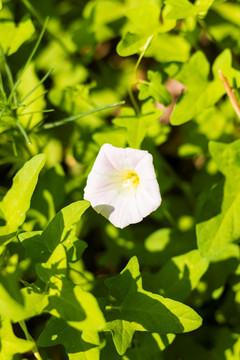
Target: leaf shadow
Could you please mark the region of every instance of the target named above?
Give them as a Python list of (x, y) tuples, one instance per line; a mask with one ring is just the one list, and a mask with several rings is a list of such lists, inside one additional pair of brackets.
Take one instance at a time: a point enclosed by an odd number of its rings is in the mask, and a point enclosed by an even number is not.
[(104, 204), (101, 204), (96, 206), (95, 205), (94, 210), (97, 212), (101, 214), (106, 218), (108, 219), (111, 214), (115, 209), (113, 206)]
[(190, 279), (190, 270), (187, 264), (184, 264), (184, 268), (182, 272), (175, 263), (171, 259), (168, 264), (163, 268), (164, 272), (160, 270), (156, 275), (155, 282), (157, 288), (157, 292), (166, 297), (179, 301), (184, 301), (190, 294), (192, 290), (192, 287)]
[(222, 209), (222, 205), (224, 194), (224, 188), (225, 180), (224, 178), (220, 181), (213, 187), (204, 193), (203, 194), (199, 199), (198, 208), (199, 210), (197, 216), (197, 224), (199, 224), (208, 220), (220, 214)]
[[(84, 340), (84, 332), (78, 330), (74, 328), (69, 325), (62, 319), (52, 317), (49, 321), (46, 328), (46, 334), (41, 334), (37, 342), (39, 346), (45, 347), (46, 346), (50, 346), (63, 345), (65, 348), (67, 353), (70, 354), (80, 353), (84, 353), (94, 348), (98, 347), (98, 345)], [(47, 339), (45, 338), (47, 334)], [(48, 335), (51, 334), (51, 336)]]
[(45, 311), (52, 313), (57, 316), (67, 321), (76, 322), (80, 322), (86, 320), (86, 314), (75, 294), (74, 291), (75, 286), (67, 280), (62, 280), (62, 288), (59, 294), (51, 295), (49, 297), (49, 303), (45, 309)]
[(121, 292), (121, 288), (124, 284), (125, 292), (121, 294), (122, 302), (121, 307), (120, 305), (121, 320), (136, 324), (136, 330), (141, 330), (143, 327), (146, 331), (155, 332), (160, 334), (175, 333), (183, 333), (184, 328), (178, 317), (161, 302), (166, 300), (159, 295), (142, 290), (141, 283), (141, 274), (134, 278), (128, 269), (119, 275), (119, 288), (115, 287), (113, 296), (117, 296), (118, 300)]

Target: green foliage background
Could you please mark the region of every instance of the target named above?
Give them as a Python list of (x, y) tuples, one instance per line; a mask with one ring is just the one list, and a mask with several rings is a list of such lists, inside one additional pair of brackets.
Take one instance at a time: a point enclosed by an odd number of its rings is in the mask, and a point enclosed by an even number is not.
[[(221, 70), (240, 101), (240, 1), (208, 0), (41, 0), (2, 0), (0, 7), (0, 359), (139, 360), (236, 360), (240, 358), (240, 278), (239, 255), (240, 223), (240, 122), (218, 74)], [(92, 210), (89, 203), (82, 199), (87, 177), (100, 148), (105, 142), (115, 146), (149, 150), (152, 155), (163, 201), (159, 208), (141, 223), (119, 230)]]

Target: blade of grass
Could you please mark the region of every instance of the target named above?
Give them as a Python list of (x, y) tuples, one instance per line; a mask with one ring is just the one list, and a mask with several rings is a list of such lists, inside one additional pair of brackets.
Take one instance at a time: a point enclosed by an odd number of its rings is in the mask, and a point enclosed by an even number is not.
[(0, 119), (1, 119), (5, 111), (5, 108), (3, 108), (0, 114)]
[(16, 121), (16, 125), (25, 139), (28, 144), (29, 144), (30, 146), (31, 142), (25, 130), (22, 125), (19, 121)]
[(14, 156), (17, 157), (18, 155), (16, 144), (17, 143), (13, 140), (12, 144), (13, 152)]
[(47, 78), (51, 73), (53, 70), (53, 68), (52, 68), (46, 73), (45, 77), (44, 75), (43, 77), (36, 86), (31, 89), (21, 100), (21, 102), (22, 102), (34, 92)]
[(6, 93), (3, 85), (2, 76), (0, 72), (0, 90), (2, 94), (4, 100), (6, 101), (7, 99)]
[(47, 113), (56, 111), (53, 109), (46, 109), (48, 110), (43, 110), (35, 111), (24, 113), (18, 114), (18, 116), (22, 116), (35, 114), (40, 113)]
[[(9, 67), (7, 62), (6, 57), (2, 48), (0, 44), (0, 49), (1, 57), (3, 58), (4, 62), (4, 66), (5, 70), (8, 80), (11, 91), (12, 92), (14, 87), (14, 83), (12, 73), (10, 67)], [(15, 92), (13, 94), (14, 104), (16, 107), (17, 103), (17, 97)], [(10, 102), (9, 103), (10, 105)]]
[(32, 51), (25, 64), (23, 69), (14, 85), (8, 99), (9, 104), (11, 102), (13, 95), (14, 97), (15, 92), (21, 81), (21, 79), (31, 61), (37, 50), (44, 34), (49, 18), (46, 18), (44, 25), (37, 41)]
[(42, 128), (45, 129), (49, 129), (64, 125), (70, 122), (72, 122), (86, 116), (103, 110), (114, 107), (119, 106), (125, 104), (125, 101), (121, 101), (116, 103), (107, 105), (97, 108), (91, 110), (82, 114), (80, 114), (66, 118), (63, 119), (59, 121), (57, 121), (53, 123), (44, 124)]

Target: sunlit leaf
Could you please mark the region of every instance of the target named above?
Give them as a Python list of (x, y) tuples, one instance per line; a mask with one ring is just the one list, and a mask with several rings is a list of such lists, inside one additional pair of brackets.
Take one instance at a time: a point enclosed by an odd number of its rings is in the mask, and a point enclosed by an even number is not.
[(38, 345), (42, 347), (46, 347), (61, 344), (65, 347), (66, 352), (68, 355), (70, 360), (99, 360), (100, 352), (100, 342), (98, 333), (95, 331), (84, 331), (82, 332), (69, 326), (65, 321), (52, 317), (48, 323), (38, 339)]
[(4, 52), (8, 55), (15, 53), (24, 42), (30, 39), (35, 31), (34, 25), (33, 24), (31, 20), (27, 17), (23, 19), (22, 19), (20, 23), (17, 25), (12, 21), (10, 20), (6, 22), (1, 22), (0, 25), (0, 44)]
[(19, 226), (21, 226), (25, 219), (27, 210), (29, 209), (31, 198), (37, 182), (39, 173), (43, 167), (45, 162), (45, 155), (39, 154), (34, 157), (26, 163), (23, 167), (14, 177), (12, 186), (5, 196), (0, 204), (1, 210), (6, 221), (6, 225), (0, 229), (0, 234), (10, 234), (16, 232)]
[(128, 264), (117, 277), (105, 280), (110, 290), (111, 294), (119, 303), (118, 307), (109, 307), (107, 329), (112, 332), (113, 339), (117, 350), (120, 354), (124, 354), (127, 348), (130, 344), (135, 331), (145, 331), (156, 332), (161, 334), (174, 333), (180, 333), (190, 331), (195, 329), (201, 325), (201, 318), (190, 308), (183, 304), (146, 291), (142, 289), (142, 282), (141, 275), (139, 271), (139, 265), (136, 257), (132, 257)]

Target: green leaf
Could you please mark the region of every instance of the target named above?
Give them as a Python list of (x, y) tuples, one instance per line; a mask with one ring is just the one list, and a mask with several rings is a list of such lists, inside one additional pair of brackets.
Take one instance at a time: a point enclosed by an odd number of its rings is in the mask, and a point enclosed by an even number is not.
[(214, 258), (222, 252), (228, 244), (239, 239), (240, 235), (240, 224), (237, 218), (238, 209), (240, 205), (240, 192), (239, 159), (240, 149), (239, 147), (240, 141), (237, 141), (229, 145), (219, 144), (210, 141), (209, 148), (210, 152), (214, 160), (221, 170), (226, 176), (226, 181), (223, 180), (205, 194), (205, 201), (203, 201), (198, 218), (198, 223), (196, 228), (198, 245), (201, 255), (209, 259)]
[(207, 284), (207, 293), (208, 299), (216, 299), (220, 297), (228, 283), (229, 277), (235, 273), (239, 265), (239, 246), (236, 244), (229, 244), (222, 253), (212, 260), (209, 266), (208, 270), (202, 279), (203, 283)]
[(16, 354), (25, 353), (33, 349), (34, 347), (34, 343), (30, 341), (21, 339), (15, 336), (10, 321), (6, 320), (1, 320), (0, 323), (0, 349), (1, 359), (4, 360), (12, 360), (14, 355)]
[(141, 114), (136, 115), (133, 109), (129, 107), (123, 107), (121, 110), (121, 115), (113, 120), (113, 124), (126, 128), (127, 132), (127, 140), (130, 147), (135, 148), (140, 148), (142, 142), (151, 126), (153, 126), (157, 123), (159, 118), (162, 113), (161, 110), (157, 109), (152, 102), (153, 101), (149, 101), (143, 104)]
[(141, 34), (136, 34), (128, 32), (127, 32), (119, 43), (117, 47), (117, 51), (119, 55), (125, 57), (125, 56), (129, 56), (137, 53), (143, 50), (146, 43), (148, 42), (149, 36), (144, 36)]
[(42, 154), (37, 155), (27, 162), (24, 165), (14, 177), (12, 186), (5, 196), (0, 204), (0, 208), (6, 221), (6, 225), (0, 228), (0, 239), (2, 234), (10, 234), (16, 232), (19, 226), (21, 226), (25, 220), (26, 214), (30, 206), (30, 201), (34, 190), (37, 183), (39, 173), (43, 167), (45, 163), (46, 156)]
[(237, 173), (240, 169), (240, 140), (236, 140), (230, 144), (227, 144), (219, 142), (215, 142), (213, 141), (209, 142), (209, 151), (213, 159), (217, 166), (218, 170), (222, 172), (226, 177), (231, 176), (232, 176), (232, 173)]
[(40, 347), (47, 347), (56, 345), (61, 344), (65, 347), (66, 352), (69, 356), (69, 360), (99, 360), (100, 356), (100, 342), (98, 333), (95, 331), (85, 331), (81, 332), (71, 327), (63, 320), (52, 317), (39, 337), (37, 342)]
[(5, 268), (1, 268), (0, 277), (0, 313), (2, 317), (7, 318), (14, 321), (17, 314), (22, 312), (24, 308), (24, 300), (22, 295), (20, 292), (19, 283), (18, 283), (20, 279), (22, 274), (26, 269), (28, 265), (28, 261), (23, 261), (19, 263), (17, 254), (10, 256), (7, 264)]
[(65, 174), (63, 169), (60, 164), (56, 164), (56, 165), (50, 168), (46, 171), (38, 182), (38, 186), (36, 190), (33, 195), (31, 205), (32, 208), (38, 210), (42, 214), (50, 221), (55, 214), (61, 207), (63, 203), (65, 195), (64, 187), (65, 183)]
[(35, 316), (41, 315), (44, 311), (45, 308), (48, 304), (48, 296), (47, 294), (42, 292), (40, 288), (33, 284), (30, 285), (24, 282), (27, 286), (26, 287), (20, 290), (21, 295), (23, 299), (23, 307), (21, 308), (16, 309), (12, 314), (12, 322), (16, 323), (21, 321), (24, 320), (29, 319)]
[(43, 263), (39, 264), (41, 263), (36, 264), (36, 270), (38, 275), (44, 283), (45, 282), (58, 282), (59, 279), (64, 278), (66, 277), (67, 273), (67, 263), (66, 252), (64, 247), (62, 244), (58, 244), (47, 261), (47, 262)]
[(171, 96), (168, 91), (164, 85), (162, 85), (162, 77), (161, 73), (158, 72), (148, 71), (148, 76), (149, 82), (140, 83), (137, 87), (139, 91), (139, 98), (140, 100), (144, 100), (150, 97), (152, 97), (158, 102), (166, 106), (168, 106), (171, 102), (172, 101)]
[(10, 20), (5, 22), (1, 22), (0, 25), (0, 44), (5, 54), (10, 55), (17, 51), (22, 44), (26, 41), (29, 40), (35, 31), (34, 25), (33, 24), (31, 20), (27, 17), (23, 19), (22, 19), (17, 26), (16, 26), (14, 22)]
[(36, 265), (36, 270), (41, 280), (47, 284), (49, 289), (48, 294), (48, 303), (44, 310), (50, 313), (54, 316), (63, 319), (68, 322), (69, 325), (79, 330), (100, 330), (105, 326), (105, 321), (102, 313), (94, 296), (90, 293), (82, 290), (81, 286), (72, 284), (67, 278), (67, 263), (66, 250), (62, 244), (58, 244), (58, 245), (53, 252), (47, 262)]
[(139, 52), (144, 52), (147, 48), (150, 42), (154, 36), (160, 32), (166, 32), (174, 28), (176, 24), (175, 20), (165, 18), (165, 11), (161, 14), (163, 18), (162, 22), (159, 21), (160, 15), (160, 5), (158, 1), (151, 1), (151, 2), (143, 0), (143, 1), (138, 2), (136, 6), (131, 7), (126, 13), (128, 20), (123, 37), (117, 46), (117, 51), (120, 56), (129, 56), (135, 54)]
[[(21, 280), (22, 273), (26, 271), (29, 264), (28, 260), (24, 260), (18, 263), (18, 258), (16, 254), (9, 259), (5, 268), (1, 268), (0, 279), (0, 313), (3, 318), (7, 318), (14, 322), (18, 322), (25, 319), (41, 314), (48, 303), (48, 296), (42, 293), (40, 289), (36, 286), (34, 284), (30, 285)], [(19, 284), (19, 280), (20, 282), (28, 285), (24, 288), (20, 289)]]
[(23, 232), (18, 235), (18, 238), (22, 244), (25, 249), (26, 257), (31, 258), (31, 260), (35, 263), (40, 262), (44, 262), (49, 258), (50, 254), (49, 250), (47, 248), (43, 242), (41, 238), (41, 235), (42, 231), (32, 231), (28, 232)]
[(198, 13), (196, 7), (187, 0), (180, 0), (182, 1), (174, 0), (165, 0), (166, 7), (165, 11), (165, 15), (166, 19), (182, 19), (194, 16)]
[(190, 331), (198, 328), (201, 324), (201, 318), (189, 307), (181, 303), (144, 290), (142, 288), (142, 279), (139, 270), (139, 266), (137, 258), (133, 257), (119, 275), (114, 278), (106, 279), (106, 284), (110, 290), (111, 295), (118, 300), (120, 306), (106, 307), (108, 314), (107, 330), (111, 331), (116, 348), (120, 355), (124, 354), (131, 341), (135, 331), (145, 331), (156, 332), (160, 334), (179, 333)]
[(51, 253), (56, 247), (59, 243), (64, 241), (66, 242), (75, 241), (76, 237), (76, 227), (82, 215), (90, 205), (89, 201), (81, 200), (83, 201), (78, 201), (71, 204), (59, 211), (42, 233), (41, 239)]
[(126, 354), (126, 358), (130, 360), (138, 359), (139, 360), (144, 360), (149, 358), (154, 359), (161, 359), (161, 354), (164, 349), (173, 342), (175, 336), (174, 334), (160, 335), (156, 333), (137, 332), (134, 337), (134, 341), (135, 347), (127, 350)]
[[(218, 4), (220, 5), (214, 4), (214, 11), (215, 11), (219, 14), (225, 19), (236, 25), (239, 29), (239, 23), (240, 19), (239, 12), (239, 4), (235, 3), (230, 3), (226, 2), (223, 4)], [(224, 24), (225, 26), (227, 25), (225, 24)], [(207, 0), (209, 1), (211, 0)]]
[[(33, 62), (31, 62), (22, 77), (21, 82), (18, 88), (18, 92), (22, 98), (25, 95), (34, 88), (36, 89), (27, 97), (27, 101), (24, 102), (24, 107), (19, 107), (17, 113), (20, 117), (20, 121), (24, 128), (31, 129), (43, 119), (43, 114), (41, 111), (45, 109), (46, 105), (46, 101), (44, 99), (43, 95), (45, 90), (43, 84), (37, 85), (39, 84), (39, 80), (36, 73), (35, 67)], [(33, 114), (25, 115), (23, 113), (32, 113)]]
[(103, 144), (108, 143), (112, 144), (113, 146), (120, 147), (126, 147), (126, 138), (125, 134), (124, 129), (106, 128), (106, 130), (102, 129), (102, 131), (100, 132), (95, 132), (92, 137), (95, 142), (101, 147)]
[(197, 0), (195, 4), (195, 5), (200, 16), (202, 17), (206, 15), (208, 11), (212, 4), (213, 4), (214, 0)]
[[(185, 62), (189, 60), (190, 53), (191, 47), (188, 41), (184, 38), (174, 34), (168, 33), (160, 33), (154, 36), (145, 53), (145, 57), (152, 57), (158, 62)], [(158, 50), (161, 49), (161, 51)]]
[(208, 108), (213, 106), (223, 95), (226, 92), (218, 75), (218, 70), (221, 69), (223, 73), (228, 79), (231, 87), (235, 83), (238, 88), (240, 85), (240, 72), (232, 68), (231, 61), (232, 63), (232, 57), (229, 50), (225, 50), (216, 59), (212, 67), (212, 71), (214, 76), (214, 80), (208, 83), (209, 69), (209, 64), (203, 53), (199, 51), (192, 56), (189, 62), (184, 65), (179, 73), (175, 78), (186, 86), (186, 91), (182, 97), (179, 100), (174, 108), (170, 121), (174, 125), (180, 125), (192, 119), (196, 116), (200, 114)]
[[(105, 320), (97, 302), (96, 298), (90, 293), (82, 290), (81, 286), (74, 285), (66, 279), (62, 279), (56, 278), (55, 282), (50, 289), (49, 294), (49, 304), (44, 310), (50, 313), (58, 318), (65, 320), (68, 324), (76, 329), (83, 331), (86, 330), (90, 330), (99, 331), (103, 329), (105, 325)], [(56, 281), (58, 289), (56, 289)]]
[(149, 275), (149, 281), (151, 276), (153, 277), (155, 285), (154, 290), (164, 296), (169, 297), (176, 300), (181, 301), (185, 300), (197, 286), (201, 278), (208, 268), (208, 261), (201, 257), (198, 250), (193, 250), (182, 255), (174, 257), (166, 263), (156, 275)]
[(166, 7), (165, 8), (165, 15), (166, 19), (183, 19), (196, 16), (196, 15), (200, 15), (201, 17), (205, 16), (208, 10), (214, 1), (215, 0), (197, 0), (194, 5), (190, 1), (186, 0), (180, 0), (182, 1), (174, 0), (165, 0)]

